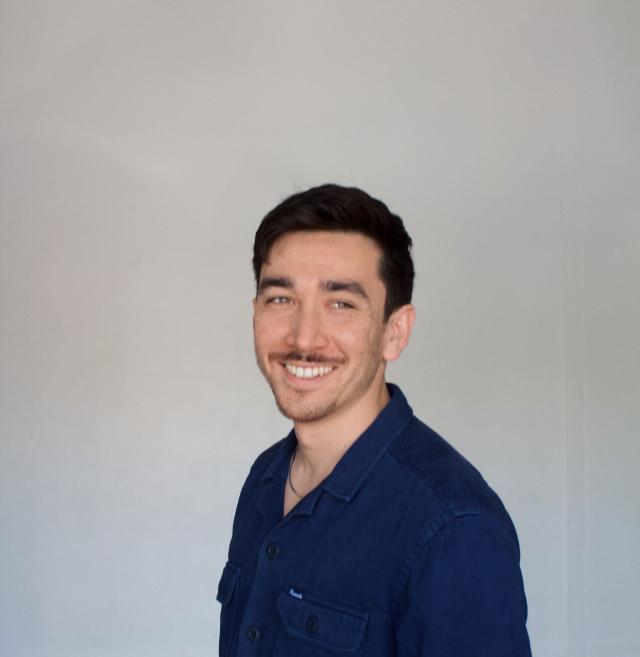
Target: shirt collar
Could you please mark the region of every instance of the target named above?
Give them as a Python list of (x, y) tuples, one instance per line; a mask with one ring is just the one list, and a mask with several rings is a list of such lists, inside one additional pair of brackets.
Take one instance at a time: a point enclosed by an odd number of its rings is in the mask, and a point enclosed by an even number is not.
[(297, 439), (293, 428), (288, 435), (283, 439), (281, 440), (279, 448), (260, 479), (260, 481), (265, 481), (271, 479), (275, 473), (279, 471), (286, 459), (288, 464), (288, 462), (297, 443)]
[(336, 497), (350, 502), (372, 469), (398, 435), (407, 425), (413, 416), (413, 412), (400, 388), (393, 384), (387, 384), (390, 395), (390, 400), (374, 421), (351, 446), (337, 464), (334, 469), (324, 482), (323, 488)]
[[(393, 384), (387, 384), (390, 395), (390, 399), (374, 421), (350, 447), (320, 487), (336, 497), (346, 501), (350, 501), (379, 459), (409, 422), (413, 416), (413, 412), (400, 388)], [(271, 478), (283, 467), (283, 461), (288, 461), (297, 442), (293, 429), (282, 442), (281, 447), (262, 476), (261, 482)]]

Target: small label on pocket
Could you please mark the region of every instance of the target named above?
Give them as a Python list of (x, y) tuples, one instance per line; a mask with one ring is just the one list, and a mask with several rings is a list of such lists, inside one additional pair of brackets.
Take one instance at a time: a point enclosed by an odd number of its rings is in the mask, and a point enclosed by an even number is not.
[(303, 598), (303, 594), (299, 592), (292, 588), (288, 589), (288, 594), (292, 597), (302, 601)]

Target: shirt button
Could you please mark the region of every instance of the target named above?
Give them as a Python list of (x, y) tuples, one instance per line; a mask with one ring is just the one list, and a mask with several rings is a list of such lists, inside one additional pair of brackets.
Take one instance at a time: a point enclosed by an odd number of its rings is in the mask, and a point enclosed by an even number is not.
[(280, 547), (276, 544), (269, 544), (267, 547), (267, 555), (270, 560), (274, 560), (275, 559), (279, 556), (280, 552)]
[(249, 640), (253, 642), (257, 641), (260, 637), (260, 632), (259, 628), (255, 626), (251, 626), (248, 630), (247, 632), (247, 636)]
[(313, 634), (317, 632), (318, 628), (318, 620), (316, 616), (312, 615), (308, 617), (306, 624), (306, 628), (309, 633)]

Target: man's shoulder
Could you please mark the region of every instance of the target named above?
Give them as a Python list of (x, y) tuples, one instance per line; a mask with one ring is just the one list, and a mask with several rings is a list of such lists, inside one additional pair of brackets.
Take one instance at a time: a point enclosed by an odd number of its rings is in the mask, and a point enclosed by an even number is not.
[(500, 499), (476, 468), (446, 440), (415, 416), (389, 449), (389, 454), (412, 480), (420, 485), (431, 496), (437, 498), (445, 514), (454, 517), (473, 515), (491, 516), (511, 530), (511, 521)]

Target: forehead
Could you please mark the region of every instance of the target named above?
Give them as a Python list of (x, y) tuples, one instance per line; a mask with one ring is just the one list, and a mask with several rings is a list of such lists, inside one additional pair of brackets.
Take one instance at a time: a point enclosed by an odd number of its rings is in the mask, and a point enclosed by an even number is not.
[(262, 267), (261, 276), (268, 272), (288, 273), (281, 268), (298, 270), (302, 276), (306, 273), (324, 276), (340, 274), (359, 278), (378, 277), (379, 265), (382, 254), (381, 250), (374, 240), (362, 234), (354, 232), (310, 231), (301, 231), (284, 234), (273, 244)]

